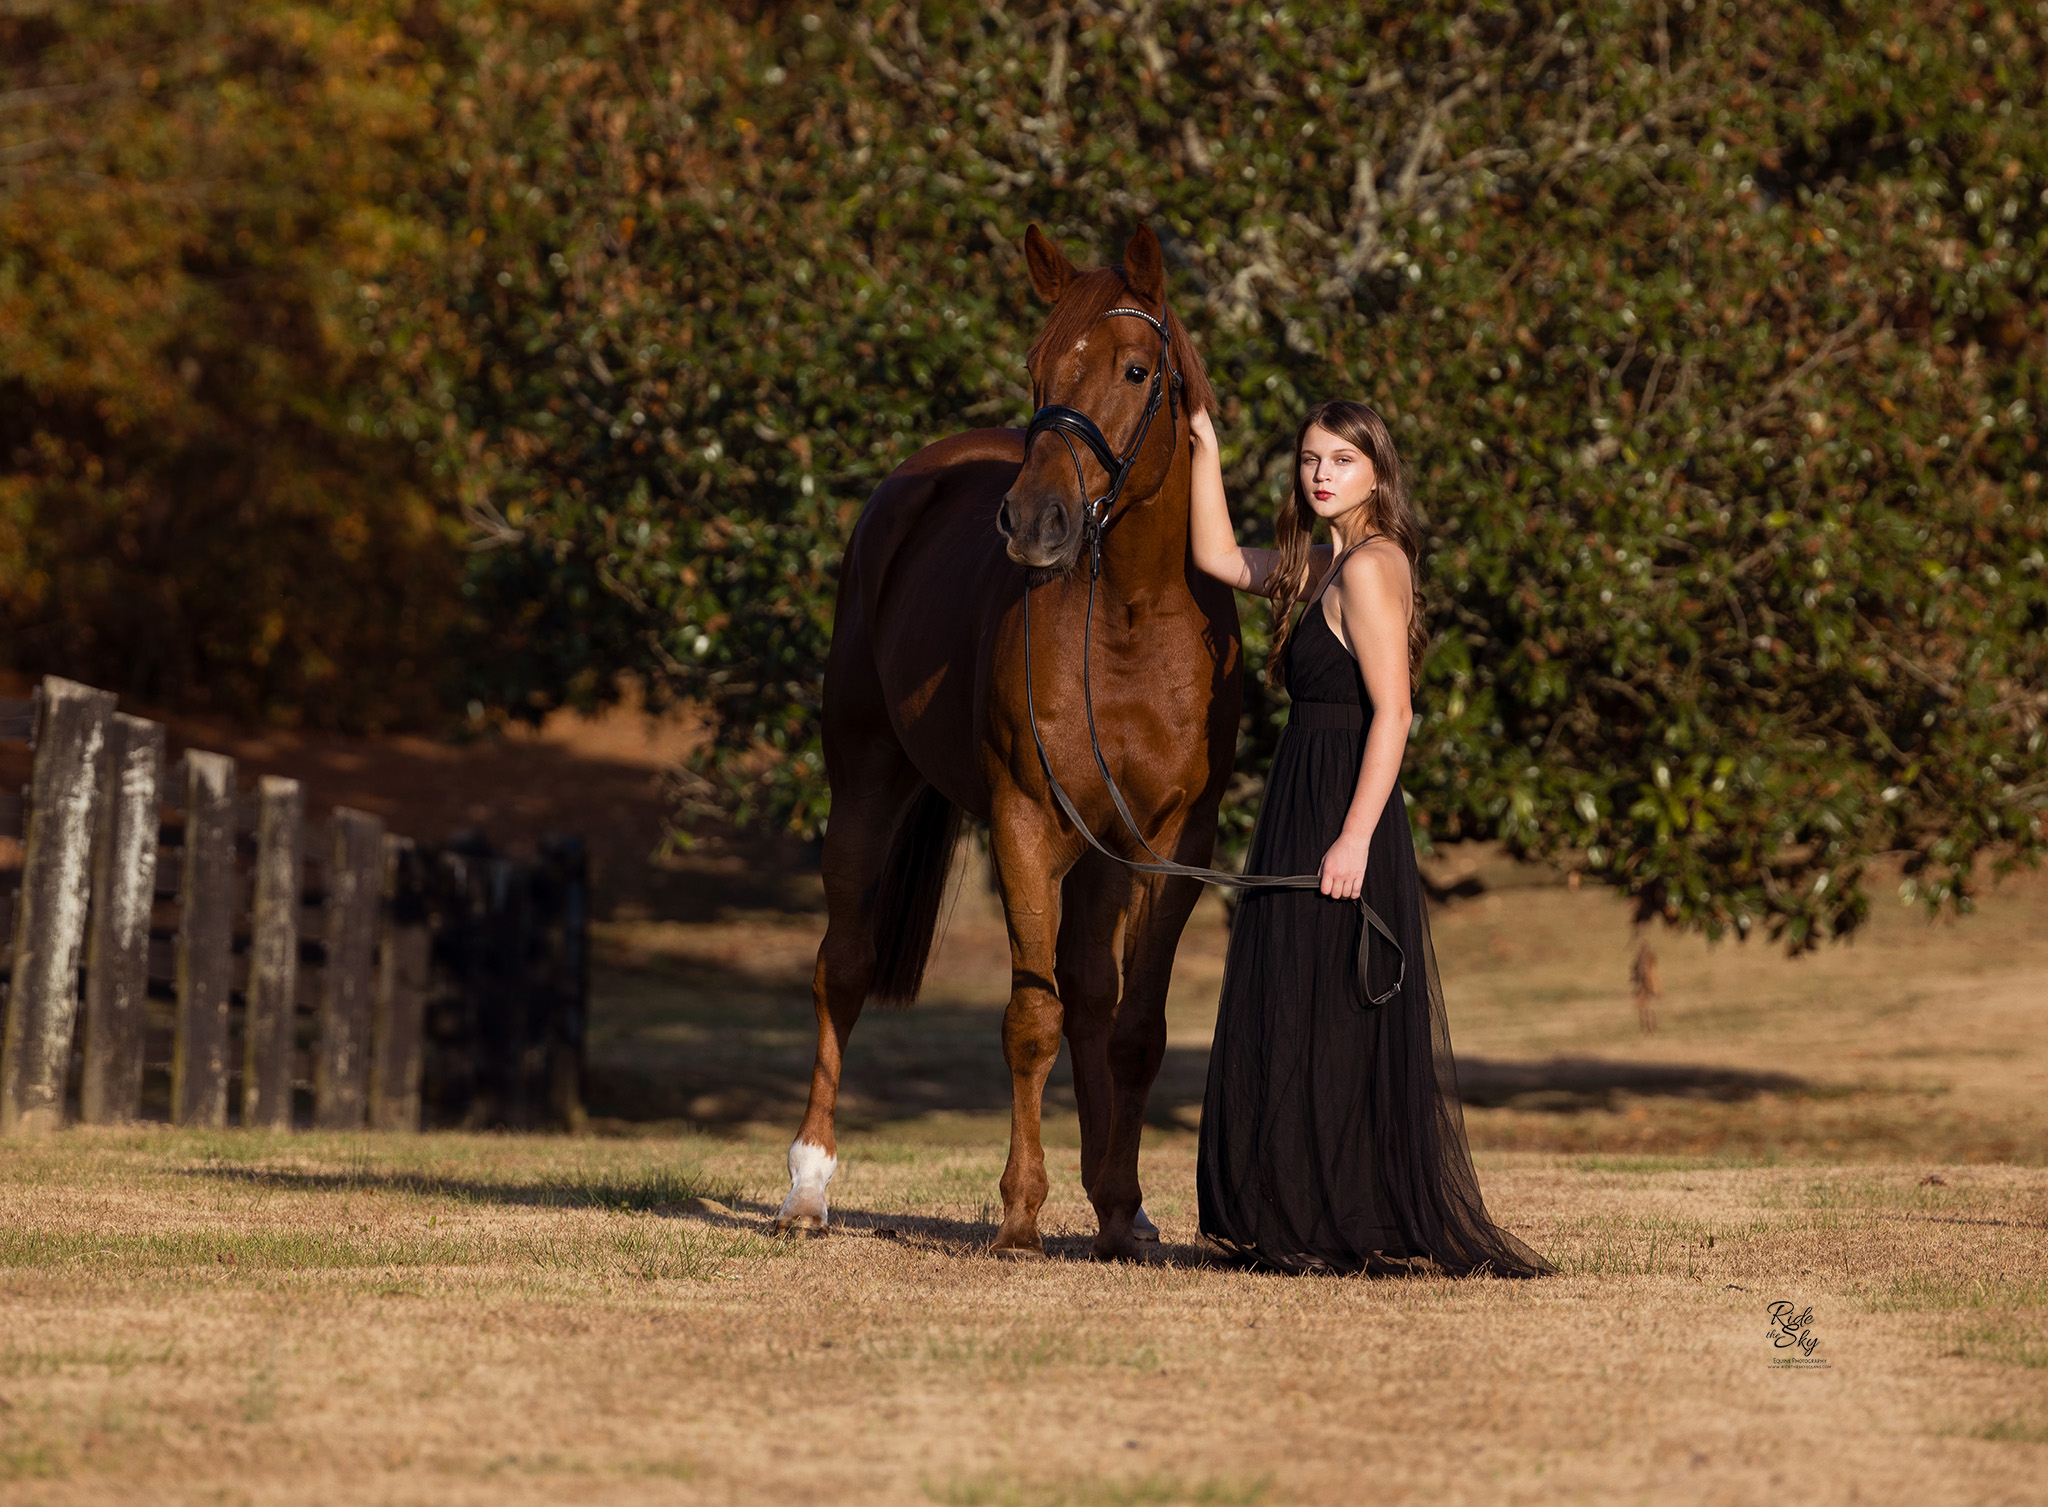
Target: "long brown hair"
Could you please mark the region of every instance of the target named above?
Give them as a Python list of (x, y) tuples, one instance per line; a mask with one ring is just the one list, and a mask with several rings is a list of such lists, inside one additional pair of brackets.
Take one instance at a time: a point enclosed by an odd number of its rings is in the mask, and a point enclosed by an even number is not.
[(1407, 632), (1411, 679), (1428, 642), (1418, 568), (1419, 535), (1394, 442), (1385, 420), (1374, 408), (1361, 402), (1333, 399), (1310, 408), (1296, 431), (1291, 501), (1280, 509), (1277, 522), (1279, 560), (1273, 597), (1274, 628), (1266, 675), (1269, 686), (1282, 690), (1285, 684), (1285, 648), (1293, 630), (1292, 610), (1305, 594), (1315, 526), (1318, 521), (1301, 482), (1300, 456), (1308, 429), (1319, 426), (1362, 451), (1374, 465), (1377, 485), (1368, 503), (1373, 531), (1390, 537), (1406, 554), (1410, 566), (1412, 598)]

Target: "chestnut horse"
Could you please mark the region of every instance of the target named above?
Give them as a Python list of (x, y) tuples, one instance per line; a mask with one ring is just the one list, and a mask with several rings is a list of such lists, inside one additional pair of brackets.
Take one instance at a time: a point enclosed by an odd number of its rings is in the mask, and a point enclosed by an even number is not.
[(1034, 708), (1047, 759), (1098, 841), (1143, 859), (1097, 770), (1083, 698), (1083, 651), (1091, 569), (1097, 569), (1091, 686), (1102, 758), (1156, 853), (1194, 866), (1208, 863), (1241, 713), (1241, 645), (1233, 592), (1195, 569), (1189, 555), (1190, 410), (1214, 403), (1199, 357), (1165, 303), (1160, 247), (1148, 227), (1131, 237), (1122, 266), (1081, 272), (1033, 225), (1024, 243), (1033, 287), (1054, 307), (1027, 363), (1040, 409), (1031, 431), (985, 428), (926, 447), (876, 488), (844, 555), (825, 685), (823, 739), (832, 803), (822, 860), (830, 918), (813, 977), (819, 1040), (807, 1112), (788, 1156), (792, 1185), (775, 1226), (823, 1228), (836, 1153), (834, 1115), (843, 1051), (867, 998), (907, 1005), (919, 989), (963, 812), (988, 823), (1010, 941), (1012, 982), (1002, 1041), (1012, 1080), (1012, 1126), (997, 1252), (1043, 1253), (1037, 1217), (1048, 1190), (1040, 1132), (1042, 1090), (1066, 1032), (1082, 1132), (1082, 1179), (1098, 1218), (1097, 1257), (1129, 1257), (1156, 1232), (1142, 1213), (1137, 1161), (1146, 1100), (1165, 1052), (1164, 1006), (1176, 944), (1201, 887), (1194, 879), (1133, 873), (1093, 850), (1051, 797), (1030, 721)]

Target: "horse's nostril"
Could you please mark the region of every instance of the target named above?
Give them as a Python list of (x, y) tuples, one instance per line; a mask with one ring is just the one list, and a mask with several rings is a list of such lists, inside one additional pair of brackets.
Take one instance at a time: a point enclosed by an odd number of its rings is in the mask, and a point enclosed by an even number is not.
[(1039, 531), (1047, 540), (1063, 540), (1067, 530), (1066, 512), (1063, 506), (1055, 503), (1046, 507), (1043, 514), (1044, 521)]
[(1009, 506), (1009, 500), (1006, 496), (1000, 503), (995, 522), (999, 533), (1005, 538), (1012, 537), (1013, 527)]

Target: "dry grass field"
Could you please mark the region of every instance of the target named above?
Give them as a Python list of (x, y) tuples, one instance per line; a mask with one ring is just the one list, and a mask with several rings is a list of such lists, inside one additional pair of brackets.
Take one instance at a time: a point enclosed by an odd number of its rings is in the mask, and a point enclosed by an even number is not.
[[(807, 976), (820, 918), (802, 905), (687, 924), (617, 921), (603, 928), (590, 1090), (593, 1136), (401, 1138), (77, 1131), (0, 1148), (0, 1501), (18, 1502), (839, 1502), (1001, 1505), (1474, 1501), (2039, 1503), (2048, 1466), (2048, 882), (2031, 875), (1989, 892), (1978, 916), (1934, 928), (1889, 900), (1860, 940), (1807, 959), (1652, 935), (1663, 991), (1655, 1034), (1642, 1034), (1628, 984), (1634, 940), (1614, 900), (1499, 863), (1464, 858), (1486, 887), (1434, 913), (1480, 1175), (1494, 1214), (1563, 1267), (1543, 1282), (1279, 1279), (1210, 1266), (1195, 1240), (1192, 1137), (1224, 932), (1207, 901), (1185, 941), (1144, 1177), (1166, 1240), (1154, 1264), (1091, 1265), (1068, 1090), (1052, 1090), (1050, 1260), (1012, 1265), (985, 1256), (1004, 1145), (999, 929), (970, 862), (926, 1003), (864, 1022), (854, 1041), (833, 1234), (778, 1242), (765, 1236), (810, 1052)], [(1771, 1303), (1808, 1317), (1811, 1355), (1773, 1343)]]

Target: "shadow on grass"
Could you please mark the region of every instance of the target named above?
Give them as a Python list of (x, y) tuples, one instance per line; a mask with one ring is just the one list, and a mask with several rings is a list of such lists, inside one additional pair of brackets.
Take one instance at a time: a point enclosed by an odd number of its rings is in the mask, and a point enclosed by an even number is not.
[[(793, 1232), (780, 1238), (795, 1241), (871, 1240), (956, 1258), (994, 1257), (992, 1246), (999, 1229), (995, 1222), (864, 1210), (834, 1210), (829, 1227), (821, 1232)], [(1140, 1246), (1139, 1265), (1226, 1269), (1236, 1266), (1231, 1258), (1200, 1243), (1164, 1242)], [(776, 1209), (770, 1204), (741, 1203), (727, 1209), (683, 1209), (677, 1216), (735, 1232), (770, 1233)], [(1092, 1234), (1059, 1234), (1043, 1236), (1044, 1261), (1092, 1261)], [(1029, 1264), (1042, 1258), (1015, 1258)]]
[[(500, 1182), (403, 1171), (326, 1172), (223, 1166), (185, 1168), (184, 1175), (284, 1192), (311, 1193), (386, 1193), (472, 1204), (541, 1208), (640, 1211), (732, 1233), (772, 1236), (777, 1205), (740, 1198), (736, 1184), (672, 1168), (631, 1175)], [(836, 1210), (826, 1231), (787, 1234), (787, 1241), (869, 1239), (954, 1257), (987, 1256), (998, 1231), (995, 1222), (860, 1210)], [(1225, 1268), (1235, 1264), (1228, 1258), (1197, 1244), (1163, 1243), (1142, 1248), (1142, 1264)], [(1046, 1260), (1091, 1260), (1092, 1236), (1064, 1234), (1044, 1238)]]
[[(402, 1171), (317, 1171), (212, 1165), (182, 1169), (185, 1176), (291, 1193), (326, 1194), (380, 1193), (469, 1204), (569, 1210), (594, 1209), (641, 1212), (723, 1232), (774, 1238), (775, 1203), (741, 1198), (737, 1182), (708, 1178), (687, 1169), (657, 1169), (641, 1174), (498, 1181)], [(999, 1227), (990, 1219), (970, 1220), (899, 1212), (839, 1209), (824, 1231), (793, 1231), (778, 1238), (797, 1244), (815, 1240), (872, 1240), (953, 1258), (988, 1258)], [(1136, 1264), (1202, 1270), (1255, 1270), (1235, 1257), (1204, 1242), (1163, 1241), (1140, 1246)], [(1093, 1233), (1057, 1233), (1043, 1237), (1043, 1257), (1019, 1260), (1093, 1261)], [(1388, 1269), (1361, 1274), (1381, 1278), (1430, 1274), (1426, 1271)]]
[(318, 1193), (386, 1193), (472, 1204), (522, 1207), (660, 1212), (696, 1200), (728, 1200), (737, 1197), (738, 1184), (732, 1180), (709, 1177), (684, 1168), (661, 1168), (637, 1173), (504, 1181), (444, 1176), (414, 1171), (319, 1171), (211, 1165), (183, 1169), (183, 1175), (283, 1192)]
[(1806, 1097), (1825, 1090), (1796, 1075), (1701, 1064), (1644, 1063), (1593, 1058), (1565, 1057), (1526, 1061), (1460, 1057), (1456, 1063), (1461, 1100), (1468, 1106), (1573, 1113), (1588, 1110), (1618, 1108), (1622, 1097), (1666, 1097), (1727, 1103), (1751, 1100), (1765, 1093)]

